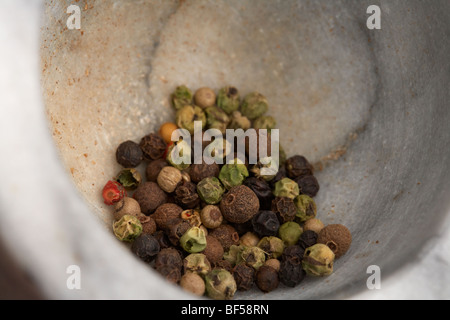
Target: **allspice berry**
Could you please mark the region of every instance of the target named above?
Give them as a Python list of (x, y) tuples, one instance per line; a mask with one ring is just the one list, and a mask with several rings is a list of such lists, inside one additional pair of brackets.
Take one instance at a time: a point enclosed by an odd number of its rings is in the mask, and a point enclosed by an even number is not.
[(163, 167), (159, 174), (157, 180), (157, 182), (161, 189), (168, 193), (170, 193), (174, 192), (178, 185), (182, 180), (182, 175), (180, 170), (174, 167), (170, 166)]
[(171, 203), (167, 203), (158, 207), (152, 217), (155, 221), (159, 229), (164, 230), (168, 230), (173, 223), (175, 219), (179, 219), (183, 210), (182, 208), (175, 204)]
[(158, 159), (149, 163), (146, 168), (146, 175), (147, 181), (149, 181), (156, 182), (159, 174), (162, 169), (163, 168), (169, 165), (169, 163), (164, 159)]
[(197, 296), (203, 296), (205, 292), (205, 283), (203, 279), (198, 274), (190, 272), (186, 273), (182, 276), (179, 285), (185, 290)]
[(210, 229), (214, 229), (218, 227), (222, 224), (223, 220), (223, 217), (219, 207), (215, 205), (206, 205), (202, 210), (200, 214), (200, 216), (202, 223), (205, 227)]
[(203, 251), (202, 253), (206, 256), (209, 261), (214, 264), (215, 263), (223, 258), (224, 252), (223, 246), (221, 244), (215, 237), (210, 236), (206, 236), (206, 247)]
[(350, 232), (348, 228), (340, 224), (333, 224), (327, 226), (322, 229), (318, 235), (317, 243), (325, 244), (331, 249), (337, 258), (341, 257), (347, 252), (350, 247), (352, 241), (352, 237)]
[(202, 180), (209, 177), (218, 177), (219, 175), (220, 169), (218, 164), (217, 163), (207, 164), (204, 162), (201, 164), (192, 164), (189, 172), (192, 182), (197, 183), (198, 183)]
[(156, 222), (155, 221), (152, 217), (144, 215), (145, 214), (140, 214), (138, 217), (142, 225), (142, 233), (150, 234), (154, 234), (157, 230)]
[(139, 145), (141, 148), (143, 153), (144, 159), (151, 161), (157, 159), (162, 158), (166, 150), (167, 145), (163, 138), (159, 134), (152, 133), (143, 137)]
[(216, 101), (216, 95), (214, 91), (210, 88), (204, 87), (199, 89), (195, 92), (194, 99), (196, 105), (204, 109), (205, 108), (210, 107), (214, 105)]
[(114, 220), (119, 220), (125, 215), (129, 215), (137, 217), (140, 217), (141, 213), (141, 209), (139, 204), (135, 199), (128, 197), (124, 197), (118, 202), (114, 205), (114, 213), (113, 211)]
[(220, 208), (225, 219), (230, 222), (235, 223), (244, 223), (250, 220), (258, 213), (259, 209), (259, 201), (257, 196), (251, 189), (244, 185), (242, 185), (233, 187), (224, 195), (222, 200), (220, 203)]
[(157, 183), (151, 182), (142, 182), (139, 186), (134, 193), (133, 197), (139, 204), (141, 208), (142, 213), (149, 215), (155, 211), (158, 207), (167, 202), (167, 194), (159, 187)]
[(263, 266), (259, 268), (256, 274), (256, 284), (259, 289), (265, 293), (271, 292), (277, 288), (278, 288), (279, 284), (279, 280), (278, 273), (275, 269), (270, 266), (266, 265), (263, 265)]
[(210, 230), (209, 235), (216, 238), (222, 245), (224, 249), (224, 251), (228, 251), (232, 245), (238, 245), (239, 243), (239, 236), (235, 229), (235, 228), (230, 225), (225, 225), (223, 224), (216, 228), (217, 229)]
[(125, 141), (119, 145), (116, 151), (116, 158), (117, 162), (125, 168), (135, 168), (140, 164), (143, 159), (143, 153), (140, 146), (136, 143), (132, 141)]

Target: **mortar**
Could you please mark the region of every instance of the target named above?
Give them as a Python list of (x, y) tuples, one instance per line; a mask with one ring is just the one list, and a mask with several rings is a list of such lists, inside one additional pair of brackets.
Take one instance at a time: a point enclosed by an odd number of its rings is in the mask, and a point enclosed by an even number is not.
[[(412, 279), (399, 276), (410, 271), (412, 264), (425, 265), (424, 254), (442, 240), (440, 235), (448, 224), (450, 177), (449, 163), (450, 121), (449, 97), (450, 63), (448, 59), (450, 22), (448, 1), (421, 2), (417, 1), (380, 1), (382, 30), (369, 30), (366, 25), (368, 1), (245, 1), (80, 1), (76, 3), (81, 9), (81, 30), (69, 30), (66, 25), (70, 1), (19, 2), (5, 5), (16, 13), (24, 5), (30, 26), (18, 25), (14, 40), (25, 34), (22, 45), (11, 46), (23, 57), (20, 67), (8, 66), (11, 89), (4, 92), (12, 96), (26, 86), (28, 94), (8, 101), (16, 109), (10, 107), (2, 130), (14, 138), (1, 142), (15, 151), (2, 165), (1, 207), (2, 237), (8, 247), (19, 249), (14, 256), (47, 297), (54, 298), (128, 298), (149, 299), (194, 298), (162, 280), (153, 270), (136, 259), (111, 233), (111, 209), (102, 203), (101, 189), (120, 169), (114, 157), (116, 147), (124, 140), (138, 140), (174, 116), (168, 97), (176, 86), (184, 84), (193, 89), (208, 85), (215, 90), (231, 83), (243, 92), (259, 91), (269, 99), (269, 113), (277, 118), (281, 142), (288, 155), (302, 154), (315, 164), (321, 189), (317, 198), (318, 216), (325, 224), (342, 223), (352, 231), (353, 243), (349, 252), (336, 262), (333, 275), (324, 279), (307, 279), (296, 288), (283, 287), (267, 295), (256, 290), (237, 294), (237, 299), (359, 298), (366, 290), (367, 266), (379, 265), (386, 283), (407, 282)], [(82, 290), (69, 290), (66, 285), (69, 265), (78, 265), (82, 273)], [(39, 186), (38, 193), (28, 194), (29, 185)], [(13, 26), (18, 24), (5, 14), (3, 21)], [(14, 82), (15, 77), (26, 72), (28, 77)], [(26, 192), (26, 202), (20, 198)]]

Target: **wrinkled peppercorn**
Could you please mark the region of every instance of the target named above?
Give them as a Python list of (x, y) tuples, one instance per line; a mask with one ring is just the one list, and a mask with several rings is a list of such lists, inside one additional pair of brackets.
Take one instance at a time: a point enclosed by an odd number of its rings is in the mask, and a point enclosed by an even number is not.
[(134, 193), (133, 197), (139, 204), (143, 213), (149, 215), (155, 211), (158, 207), (167, 202), (167, 194), (159, 187), (157, 183), (153, 182), (142, 182), (139, 186)]
[(262, 237), (267, 236), (276, 236), (280, 225), (279, 221), (276, 214), (272, 211), (260, 211), (252, 220), (253, 229), (258, 235)]
[(302, 176), (295, 179), (295, 183), (296, 181), (299, 187), (300, 193), (300, 194), (304, 194), (314, 198), (317, 194), (320, 188), (319, 184), (315, 176), (309, 175), (307, 176)]
[(224, 269), (231, 273), (232, 273), (233, 266), (229, 261), (222, 259), (218, 261), (214, 264), (214, 269)]
[(138, 187), (142, 180), (142, 178), (140, 174), (136, 169), (132, 168), (126, 168), (121, 170), (115, 178), (115, 181), (119, 182), (126, 190), (134, 190)]
[(265, 237), (264, 237), (258, 242), (257, 247), (261, 248), (266, 254), (269, 259), (276, 258), (280, 257), (282, 254), (284, 250), (285, 246), (283, 242), (280, 238), (273, 236), (267, 236)]
[(163, 138), (157, 134), (153, 133), (143, 137), (139, 145), (142, 150), (144, 159), (151, 161), (162, 158), (167, 148), (167, 145)]
[(243, 185), (233, 187), (224, 195), (222, 200), (220, 203), (220, 208), (223, 215), (226, 220), (233, 223), (244, 223), (248, 221), (254, 217), (258, 213), (259, 207), (259, 202), (258, 198), (254, 192), (248, 187)]
[(246, 291), (251, 289), (254, 283), (255, 273), (255, 269), (242, 263), (241, 263), (239, 264), (238, 264), (233, 268), (232, 273), (236, 282), (237, 288), (240, 291)]
[(160, 244), (156, 238), (149, 234), (144, 233), (137, 237), (132, 244), (131, 249), (132, 252), (145, 262), (149, 263), (155, 259), (160, 250)]
[(175, 218), (171, 223), (169, 228), (168, 229), (167, 233), (169, 240), (173, 245), (178, 246), (180, 242), (179, 242), (181, 237), (191, 228), (189, 221), (179, 218)]
[(281, 224), (288, 222), (293, 221), (295, 217), (297, 212), (297, 208), (294, 203), (294, 202), (291, 198), (285, 197), (276, 197), (272, 202), (271, 207), (271, 211), (275, 212)]
[(263, 265), (263, 266), (259, 268), (256, 274), (256, 281), (255, 281), (258, 288), (262, 291), (266, 293), (270, 292), (276, 289), (279, 285), (279, 279), (278, 272), (273, 268), (267, 265)]
[(171, 242), (170, 242), (168, 237), (164, 231), (162, 230), (158, 230), (152, 234), (157, 240), (160, 245), (161, 249), (163, 249), (168, 248), (172, 246)]
[(116, 158), (117, 162), (125, 168), (134, 168), (138, 166), (142, 162), (143, 158), (143, 153), (141, 147), (136, 143), (132, 141), (125, 141), (119, 145), (116, 151)]
[(231, 246), (234, 245), (238, 245), (239, 243), (239, 236), (235, 229), (235, 228), (230, 225), (221, 225), (215, 229), (211, 230), (210, 229), (209, 235), (216, 238), (222, 245), (224, 249), (224, 251), (228, 251)]
[(274, 198), (271, 187), (270, 186), (265, 180), (254, 177), (249, 177), (244, 181), (244, 185), (248, 187), (255, 193), (259, 200), (260, 204), (260, 210), (271, 210), (272, 199)]
[(167, 161), (164, 159), (158, 159), (149, 163), (146, 168), (146, 175), (147, 181), (156, 182), (159, 174), (162, 169), (163, 168), (169, 165)]
[(274, 178), (271, 180), (269, 182), (270, 187), (273, 189), (275, 188), (275, 184), (282, 179), (287, 177), (287, 172), (285, 167), (283, 166), (281, 166), (278, 171)]
[(285, 165), (289, 178), (294, 179), (298, 177), (309, 175), (313, 175), (313, 167), (304, 156), (296, 155), (292, 157), (291, 157), (286, 160)]
[(299, 242), (298, 240), (298, 245), (305, 250), (307, 248), (312, 246), (317, 243), (318, 235), (317, 233), (311, 230), (307, 230), (309, 231), (304, 231), (300, 237)]
[(282, 261), (287, 260), (294, 264), (298, 264), (300, 265), (303, 258), (304, 252), (306, 250), (299, 245), (292, 245), (287, 247), (286, 247), (281, 256)]
[(201, 164), (192, 164), (190, 168), (189, 172), (192, 182), (197, 183), (198, 183), (202, 180), (209, 177), (218, 177), (219, 175), (220, 169), (218, 164), (216, 163), (211, 164), (207, 164), (204, 162)]
[(225, 190), (219, 180), (215, 177), (209, 177), (205, 178), (197, 184), (197, 191), (201, 199), (208, 204), (215, 204), (219, 203), (222, 199), (223, 194)]
[(168, 230), (175, 221), (176, 219), (180, 218), (183, 209), (177, 205), (172, 203), (167, 203), (158, 207), (152, 217), (155, 221), (159, 229), (164, 230)]
[(181, 184), (179, 184), (174, 193), (175, 202), (180, 206), (185, 209), (192, 209), (198, 206), (200, 199), (197, 192), (196, 185), (193, 183), (183, 180)]
[(306, 273), (303, 268), (301, 263), (293, 263), (291, 260), (287, 259), (281, 262), (280, 267), (279, 274), (280, 282), (289, 287), (294, 287), (301, 283), (305, 279)]
[(183, 264), (182, 258), (180, 254), (176, 249), (172, 248), (165, 248), (160, 251), (157, 255), (155, 260), (155, 264), (154, 266), (156, 271), (158, 272), (169, 281), (173, 283), (179, 282), (181, 278), (181, 271)]
[(200, 253), (192, 253), (185, 257), (183, 261), (184, 272), (186, 273), (191, 272), (199, 274), (203, 276), (207, 274), (207, 273), (211, 271), (211, 264), (210, 262), (204, 254)]

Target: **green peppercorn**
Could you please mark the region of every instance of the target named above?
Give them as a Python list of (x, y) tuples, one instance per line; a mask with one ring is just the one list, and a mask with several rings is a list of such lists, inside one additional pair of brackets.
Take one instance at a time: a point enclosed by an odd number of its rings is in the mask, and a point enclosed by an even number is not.
[(308, 275), (317, 276), (325, 276), (330, 275), (333, 271), (333, 266), (335, 255), (331, 249), (327, 245), (318, 243), (306, 249), (304, 255), (302, 262), (303, 269), (305, 270)]
[(171, 96), (172, 103), (173, 107), (177, 110), (179, 110), (185, 106), (191, 104), (192, 102), (193, 95), (190, 89), (183, 85), (178, 87), (177, 87), (173, 94)]
[(119, 220), (113, 223), (113, 231), (116, 237), (120, 240), (126, 242), (132, 242), (136, 238), (142, 233), (142, 225), (138, 218), (134, 216), (129, 215), (125, 215)]
[(202, 129), (204, 129), (206, 125), (206, 116), (204, 112), (200, 107), (187, 105), (178, 110), (176, 114), (176, 124), (181, 128), (185, 129), (189, 131), (191, 135), (194, 134), (194, 121), (201, 121), (202, 125)]
[(260, 178), (268, 182), (274, 179), (274, 178), (278, 172), (278, 168), (279, 166), (277, 162), (271, 157), (264, 157), (259, 160), (257, 164), (253, 165), (250, 170), (255, 176), (255, 177)]
[(234, 163), (232, 163), (223, 165), (220, 171), (219, 176), (220, 180), (227, 190), (230, 190), (232, 187), (242, 185), (243, 181), (250, 175), (245, 164), (239, 164), (236, 159)]
[(235, 130), (240, 129), (247, 130), (252, 127), (251, 126), (251, 122), (248, 118), (244, 116), (238, 111), (234, 111), (231, 115), (230, 123), (228, 125), (228, 129), (233, 129)]
[(237, 110), (238, 110), (240, 103), (240, 98), (238, 90), (234, 87), (230, 86), (227, 86), (227, 87), (220, 89), (217, 96), (217, 106), (223, 110), (228, 114), (230, 114)]
[(280, 237), (283, 241), (286, 246), (290, 246), (296, 244), (298, 241), (303, 231), (302, 227), (297, 223), (295, 222), (287, 222), (283, 224), (279, 228), (278, 232)]
[(246, 246), (240, 245), (232, 245), (228, 248), (230, 249), (224, 253), (223, 258), (225, 260), (229, 262), (232, 266), (236, 265), (238, 258), (243, 250), (244, 248), (245, 250)]
[(266, 98), (261, 94), (257, 92), (254, 92), (247, 95), (244, 99), (241, 105), (240, 112), (241, 110), (242, 115), (246, 116), (248, 119), (253, 120), (261, 116), (268, 111), (268, 103)]
[(262, 266), (264, 265), (266, 258), (265, 252), (260, 248), (258, 247), (244, 247), (240, 252), (240, 254), (238, 254), (236, 263), (238, 264), (240, 263), (244, 263), (252, 267), (256, 270), (257, 270)]
[(275, 184), (274, 192), (273, 192), (276, 197), (287, 197), (293, 199), (299, 195), (299, 188), (296, 182), (288, 178), (283, 178)]
[(296, 220), (300, 222), (304, 222), (315, 217), (317, 213), (317, 207), (315, 201), (310, 197), (306, 195), (300, 195), (296, 197), (295, 196), (294, 203), (297, 209), (296, 218)]
[(230, 272), (224, 269), (214, 269), (209, 273), (205, 276), (206, 292), (207, 296), (213, 299), (218, 300), (227, 300), (232, 299), (237, 289), (237, 285), (233, 276)]
[(178, 142), (171, 145), (168, 149), (166, 159), (170, 164), (172, 166), (180, 170), (181, 171), (189, 168), (191, 161), (191, 154), (192, 150), (187, 142), (183, 140)]
[(254, 120), (253, 124), (253, 128), (258, 129), (265, 129), (270, 130), (275, 128), (277, 123), (276, 122), (275, 118), (271, 116), (261, 116)]
[(132, 168), (127, 168), (122, 170), (121, 170), (117, 176), (116, 176), (115, 180), (121, 184), (125, 189), (130, 190), (134, 190), (138, 187), (142, 180), (142, 178), (140, 174), (136, 169)]
[(227, 133), (226, 132), (227, 126), (230, 121), (230, 120), (227, 114), (221, 109), (215, 106), (209, 106), (211, 107), (207, 107), (204, 111), (206, 116), (206, 124), (207, 128), (212, 129), (217, 129), (223, 134)]
[(211, 271), (211, 266), (210, 262), (204, 254), (200, 253), (193, 253), (185, 257), (183, 261), (184, 273), (190, 272), (197, 273), (201, 275), (202, 276), (206, 275), (207, 273)]
[(206, 242), (206, 236), (204, 230), (198, 227), (191, 227), (180, 239), (180, 244), (185, 251), (191, 253), (198, 253), (202, 251), (206, 248), (207, 243)]
[(263, 238), (258, 242), (257, 247), (258, 247), (264, 251), (269, 259), (278, 258), (281, 256), (285, 248), (285, 245), (282, 239), (279, 238), (274, 236), (267, 236)]
[(219, 180), (215, 177), (207, 177), (199, 182), (197, 185), (197, 191), (201, 199), (208, 204), (217, 204), (222, 200), (222, 196), (225, 190)]

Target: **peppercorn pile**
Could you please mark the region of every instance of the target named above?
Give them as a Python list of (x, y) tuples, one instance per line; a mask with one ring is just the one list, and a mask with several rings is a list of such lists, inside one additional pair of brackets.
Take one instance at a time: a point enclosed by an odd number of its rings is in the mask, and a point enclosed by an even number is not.
[[(294, 287), (300, 284), (306, 276), (326, 276), (332, 274), (334, 260), (346, 253), (351, 245), (351, 234), (345, 226), (338, 224), (325, 226), (316, 216), (317, 210), (314, 198), (320, 189), (312, 166), (305, 157), (298, 155), (287, 158), (280, 145), (279, 171), (269, 176), (261, 174), (261, 162), (254, 165), (235, 160), (222, 165), (215, 163), (192, 164), (192, 154), (182, 155), (191, 161), (175, 161), (171, 157), (174, 146), (185, 141), (171, 142), (172, 133), (180, 127), (194, 134), (194, 121), (201, 121), (203, 130), (215, 128), (224, 134), (226, 129), (257, 129), (258, 139), (267, 139), (270, 146), (270, 131), (277, 126), (274, 117), (265, 115), (268, 110), (267, 99), (259, 93), (250, 93), (241, 100), (238, 89), (226, 86), (216, 94), (211, 88), (200, 88), (193, 94), (186, 86), (179, 86), (171, 96), (172, 105), (176, 111), (175, 123), (164, 123), (158, 131), (141, 138), (139, 143), (128, 141), (121, 143), (116, 150), (116, 160), (123, 168), (103, 189), (103, 202), (112, 208), (114, 234), (119, 240), (130, 243), (132, 252), (169, 281), (178, 284), (187, 291), (200, 296), (205, 295), (213, 299), (231, 299), (237, 290), (244, 291), (256, 287), (263, 292), (271, 292), (282, 284), (289, 287)], [(142, 163), (146, 164), (145, 173), (141, 174), (136, 168)], [(204, 149), (212, 142), (201, 141)]]

